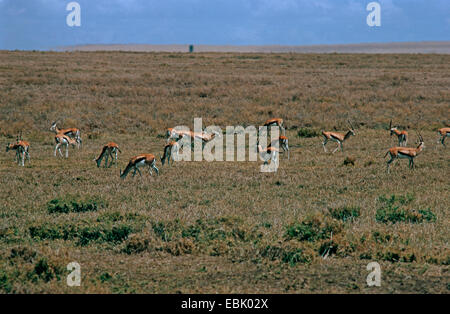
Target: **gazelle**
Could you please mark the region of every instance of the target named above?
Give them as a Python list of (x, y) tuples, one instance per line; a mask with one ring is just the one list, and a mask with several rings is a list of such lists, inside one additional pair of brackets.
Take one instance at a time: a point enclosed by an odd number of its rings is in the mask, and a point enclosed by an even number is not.
[(168, 143), (172, 140), (176, 140), (177, 139), (185, 133), (189, 131), (174, 130), (176, 129), (172, 128), (168, 128), (166, 132), (167, 143)]
[(97, 158), (93, 160), (97, 163), (97, 167), (100, 167), (102, 159), (105, 158), (105, 166), (104, 166), (106, 169), (108, 162), (108, 158), (111, 157), (111, 161), (109, 166), (110, 168), (113, 163), (117, 166), (118, 152), (122, 153), (121, 152), (119, 148), (118, 144), (117, 144), (113, 142), (110, 142), (105, 145), (104, 145), (102, 150), (101, 153), (98, 158)]
[(438, 130), (438, 133), (439, 137), (437, 143), (441, 142), (442, 145), (445, 146), (445, 142), (444, 144), (445, 138), (450, 136), (450, 127), (446, 127)]
[(281, 147), (283, 150), (283, 152), (287, 152), (288, 154), (288, 161), (290, 157), (290, 155), (288, 142), (288, 138), (285, 136), (281, 136), (277, 139), (279, 140), (274, 140), (268, 147), (276, 145), (274, 143), (278, 142), (280, 148)]
[(180, 135), (179, 135), (178, 139), (182, 138), (182, 137), (191, 139), (191, 150), (193, 149), (195, 140), (201, 140), (202, 142), (202, 149), (204, 148), (205, 144), (212, 140), (217, 136), (217, 137), (221, 137), (222, 136), (219, 132), (215, 131), (212, 131), (212, 133), (201, 132), (183, 131), (184, 132)]
[(57, 122), (59, 121), (56, 121), (52, 123), (50, 130), (54, 132), (56, 133), (54, 134), (59, 134), (61, 133), (72, 138), (75, 138), (77, 145), (77, 146), (79, 149), (82, 143), (81, 134), (79, 129), (75, 128), (59, 129), (57, 126)]
[(268, 127), (269, 129), (269, 127), (274, 125), (278, 126), (283, 133), (283, 135), (286, 135), (286, 131), (283, 125), (283, 119), (279, 118), (273, 118), (266, 121), (263, 126)]
[(409, 165), (410, 169), (414, 169), (414, 158), (418, 156), (422, 151), (425, 147), (424, 141), (420, 133), (418, 133), (419, 143), (420, 144), (416, 147), (418, 148), (397, 147), (393, 147), (388, 150), (384, 156), (384, 158), (389, 154), (391, 159), (387, 161), (387, 171), (389, 174), (389, 169), (390, 165), (395, 159), (399, 158), (403, 159), (405, 158), (409, 159)]
[(160, 154), (160, 157), (159, 155), (162, 165), (164, 165), (166, 158), (169, 166), (172, 158), (172, 164), (173, 162), (174, 155), (177, 155), (179, 150), (179, 145), (178, 141), (172, 141), (165, 145), (164, 150), (164, 151), (162, 158)]
[(275, 164), (278, 160), (279, 153), (279, 149), (276, 147), (269, 145), (266, 149), (262, 149), (262, 147), (259, 143), (259, 137), (257, 140), (257, 151), (258, 153), (264, 161), (264, 164), (268, 164), (269, 160), (272, 162), (270, 163), (275, 162)]
[(56, 154), (57, 150), (58, 150), (61, 157), (63, 157), (60, 146), (62, 145), (66, 147), (66, 152), (65, 157), (68, 158), (68, 148), (69, 144), (73, 146), (74, 148), (77, 143), (77, 141), (76, 140), (71, 138), (68, 136), (61, 133), (59, 133), (55, 135), (55, 141), (56, 143), (54, 153), (55, 158), (56, 156)]
[(127, 177), (128, 172), (134, 169), (133, 178), (135, 175), (137, 170), (141, 177), (142, 175), (140, 171), (139, 168), (140, 167), (147, 165), (150, 175), (152, 175), (152, 170), (153, 168), (156, 172), (158, 176), (159, 175), (159, 171), (155, 164), (156, 164), (156, 159), (154, 155), (152, 154), (142, 154), (134, 157), (130, 159), (130, 160), (124, 171), (120, 171), (120, 178), (125, 179), (126, 175)]
[(322, 131), (322, 134), (324, 138), (324, 140), (322, 144), (325, 152), (327, 152), (325, 145), (326, 145), (329, 140), (339, 143), (338, 144), (337, 148), (331, 153), (335, 153), (339, 148), (343, 151), (343, 142), (349, 138), (351, 136), (355, 136), (355, 133), (354, 128), (350, 122), (349, 120), (348, 122), (350, 128), (346, 134), (345, 135), (341, 133), (335, 132), (330, 132)]
[(183, 134), (180, 134), (176, 139), (175, 141), (171, 141), (167, 144), (165, 145), (164, 150), (163, 156), (159, 155), (162, 165), (164, 165), (166, 158), (169, 166), (172, 158), (172, 162), (173, 164), (174, 155), (177, 155), (179, 150), (179, 144), (178, 142), (187, 135)]
[(406, 148), (408, 136), (408, 132), (404, 130), (403, 131), (399, 131), (396, 127), (392, 127), (392, 121), (391, 119), (389, 128), (390, 130), (390, 135), (392, 136), (393, 134), (397, 135), (398, 139), (398, 145), (401, 146), (405, 146)]
[(221, 135), (219, 132), (215, 131), (213, 131), (213, 132), (209, 134), (205, 133), (194, 135), (194, 138), (201, 139), (202, 141), (202, 149), (204, 148), (205, 144), (211, 141), (217, 136), (217, 137), (221, 137)]
[(6, 147), (6, 153), (10, 150), (15, 150), (16, 152), (15, 157), (15, 161), (20, 165), (24, 166), (25, 160), (25, 159), (30, 160), (28, 151), (29, 149), (29, 142), (21, 140), (17, 140), (17, 142), (15, 143), (8, 143)]

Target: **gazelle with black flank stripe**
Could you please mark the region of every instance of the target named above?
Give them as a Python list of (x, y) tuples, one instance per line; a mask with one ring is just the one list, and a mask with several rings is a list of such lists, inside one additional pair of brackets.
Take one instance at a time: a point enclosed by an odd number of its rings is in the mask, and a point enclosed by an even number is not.
[(175, 141), (171, 141), (167, 144), (165, 145), (164, 150), (163, 156), (159, 155), (162, 165), (164, 165), (166, 158), (169, 166), (172, 158), (172, 164), (175, 155), (178, 155), (179, 149), (179, 144), (178, 142), (185, 136), (184, 134), (180, 134), (176, 139)]
[(71, 138), (74, 138), (76, 141), (77, 147), (80, 148), (82, 143), (81, 134), (79, 129), (75, 128), (59, 129), (57, 126), (58, 121), (56, 121), (52, 123), (50, 130), (54, 132), (56, 133), (54, 134), (63, 134)]
[(406, 147), (408, 138), (408, 132), (404, 130), (401, 131), (396, 128), (398, 127), (392, 127), (392, 119), (390, 122), (389, 130), (390, 128), (390, 133), (391, 137), (394, 133), (398, 138), (398, 146), (402, 146)]
[(108, 158), (111, 157), (111, 161), (109, 165), (110, 168), (113, 163), (117, 166), (118, 152), (121, 153), (121, 151), (119, 148), (118, 144), (113, 142), (110, 142), (103, 146), (101, 153), (98, 158), (97, 158), (93, 160), (97, 163), (97, 167), (100, 167), (103, 158), (105, 159), (105, 163), (104, 167), (106, 168), (108, 163)]
[(29, 146), (30, 146), (29, 142), (21, 140), (18, 137), (16, 143), (8, 143), (6, 147), (6, 153), (10, 150), (15, 150), (16, 152), (15, 157), (15, 161), (20, 165), (24, 166), (25, 160), (25, 159), (29, 161), (30, 160), (29, 153)]
[(438, 143), (440, 142), (444, 147), (445, 145), (445, 141), (446, 137), (450, 137), (450, 127), (445, 127), (438, 130), (439, 139), (438, 137)]
[(55, 158), (57, 155), (57, 150), (62, 158), (63, 156), (63, 155), (61, 151), (61, 146), (65, 146), (66, 150), (65, 151), (65, 157), (68, 158), (68, 145), (72, 145), (74, 148), (77, 143), (76, 139), (72, 139), (72, 138), (62, 133), (59, 133), (55, 135), (55, 144), (56, 142), (54, 153)]
[(141, 177), (142, 175), (140, 171), (139, 168), (144, 166), (148, 166), (148, 170), (151, 176), (152, 174), (152, 170), (153, 168), (156, 172), (158, 176), (159, 175), (159, 171), (157, 167), (156, 166), (156, 159), (154, 155), (152, 154), (140, 154), (130, 159), (130, 160), (124, 171), (120, 171), (120, 178), (124, 179), (131, 170), (134, 170), (133, 174), (133, 178), (135, 175), (137, 171)]
[(355, 136), (356, 133), (355, 133), (353, 125), (352, 125), (349, 120), (348, 123), (350, 127), (347, 133), (345, 134), (340, 133), (336, 132), (332, 132), (322, 131), (322, 136), (324, 137), (324, 141), (322, 143), (325, 152), (327, 152), (327, 150), (325, 146), (326, 145), (328, 141), (333, 141), (339, 144), (338, 145), (337, 148), (331, 153), (335, 153), (339, 148), (342, 152), (343, 150), (343, 142), (347, 140), (350, 136)]
[(415, 167), (414, 164), (414, 158), (418, 156), (422, 151), (425, 147), (424, 141), (422, 136), (418, 133), (419, 144), (416, 148), (400, 147), (393, 147), (388, 150), (385, 155), (384, 158), (388, 155), (390, 155), (390, 160), (387, 161), (387, 171), (389, 174), (389, 168), (391, 163), (398, 158), (403, 159), (408, 159), (409, 161), (409, 168), (412, 169)]

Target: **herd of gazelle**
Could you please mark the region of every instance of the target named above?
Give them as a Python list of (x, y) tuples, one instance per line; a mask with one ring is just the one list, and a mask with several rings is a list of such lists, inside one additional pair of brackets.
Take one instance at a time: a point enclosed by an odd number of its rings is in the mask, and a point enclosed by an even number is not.
[[(217, 136), (222, 136), (217, 131), (209, 134), (204, 132), (180, 131), (173, 128), (168, 128), (166, 134), (167, 142), (164, 148), (163, 156), (159, 155), (162, 165), (167, 161), (169, 166), (171, 161), (179, 150), (179, 140), (186, 137), (192, 140), (201, 140), (203, 146)], [(424, 141), (422, 135), (418, 133), (419, 144), (416, 148), (406, 147), (408, 139), (408, 134), (405, 130), (401, 131), (392, 126), (392, 119), (389, 126), (390, 135), (395, 134), (398, 138), (398, 146), (390, 148), (386, 153), (384, 157), (388, 155), (391, 157), (387, 162), (387, 171), (389, 174), (389, 167), (392, 162), (398, 158), (403, 159), (408, 159), (410, 169), (414, 168), (414, 159), (425, 147)], [(276, 140), (270, 143), (264, 150), (257, 140), (257, 150), (266, 165), (269, 161), (274, 162), (278, 160), (279, 148), (288, 153), (288, 159), (290, 158), (288, 141), (283, 124), (283, 119), (279, 118), (274, 118), (266, 121), (263, 126), (268, 127), (277, 125), (283, 134)], [(54, 156), (57, 157), (57, 150), (62, 158), (61, 146), (65, 146), (65, 157), (68, 158), (68, 145), (80, 148), (82, 143), (81, 134), (80, 130), (76, 128), (59, 129), (56, 122), (52, 122), (50, 130), (55, 132), (55, 143)], [(124, 171), (120, 171), (120, 177), (125, 178), (130, 171), (133, 170), (133, 177), (137, 172), (142, 175), (139, 168), (143, 166), (148, 166), (149, 173), (152, 174), (152, 168), (159, 175), (159, 171), (156, 165), (156, 157), (152, 154), (141, 154), (131, 158)], [(338, 145), (333, 152), (334, 153), (339, 149), (343, 152), (343, 143), (351, 136), (355, 136), (355, 131), (353, 125), (348, 121), (349, 127), (348, 132), (344, 133), (322, 131), (323, 140), (322, 145), (325, 152), (327, 152), (326, 145), (328, 141), (335, 141)], [(8, 143), (5, 151), (16, 150), (15, 159), (19, 165), (24, 166), (25, 160), (30, 160), (29, 153), (30, 143), (22, 139), (22, 133), (16, 137), (16, 143)], [(103, 159), (105, 159), (105, 167), (109, 167), (114, 163), (117, 165), (118, 152), (121, 152), (117, 143), (110, 142), (103, 147), (99, 157), (94, 159), (99, 168)], [(445, 139), (450, 136), (450, 127), (445, 127), (438, 130), (439, 137), (438, 142), (445, 146)], [(108, 159), (110, 156), (111, 160), (108, 166)]]

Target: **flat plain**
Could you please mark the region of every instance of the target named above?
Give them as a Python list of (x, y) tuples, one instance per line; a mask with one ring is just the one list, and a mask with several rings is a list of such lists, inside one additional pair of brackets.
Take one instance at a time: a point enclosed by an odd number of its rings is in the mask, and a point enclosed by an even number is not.
[[(0, 143), (14, 142), (19, 132), (30, 144), (31, 161), (20, 167), (14, 162), (14, 153), (3, 150), (0, 156), (0, 292), (5, 293), (429, 293), (450, 293), (449, 148), (437, 143), (437, 129), (449, 125), (450, 99), (450, 56), (435, 54), (306, 54), (115, 52), (41, 52), (1, 51), (0, 56)], [(192, 128), (195, 117), (203, 118), (203, 126), (238, 126), (261, 125), (271, 117), (284, 118), (291, 149), (290, 160), (282, 153), (279, 170), (274, 173), (260, 173), (261, 162), (177, 162), (170, 166), (157, 164), (161, 175), (119, 178), (119, 172), (132, 156), (142, 153), (162, 154), (166, 128), (182, 124)], [(416, 130), (424, 136), (426, 148), (415, 160), (416, 168), (410, 171), (405, 160), (396, 161), (387, 175), (385, 154), (397, 141), (388, 131), (390, 118), (400, 128), (409, 131), (408, 146), (417, 146)], [(59, 127), (80, 127), (83, 144), (82, 149), (70, 148), (68, 159), (53, 156), (54, 138), (49, 125), (59, 120)], [(321, 143), (320, 130), (347, 131), (347, 119), (356, 126), (356, 135), (344, 142), (344, 152), (324, 153)], [(122, 150), (117, 167), (97, 168), (93, 160), (108, 141), (117, 142)], [(381, 287), (368, 287), (366, 265), (374, 261), (381, 265)], [(81, 268), (81, 287), (69, 287), (66, 281), (69, 262), (77, 262)], [(334, 149), (336, 143), (328, 143), (328, 150)]]

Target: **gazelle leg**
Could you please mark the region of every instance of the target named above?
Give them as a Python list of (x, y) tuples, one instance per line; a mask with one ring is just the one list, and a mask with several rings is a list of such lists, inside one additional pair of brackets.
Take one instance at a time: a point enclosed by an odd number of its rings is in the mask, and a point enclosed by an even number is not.
[(56, 154), (58, 147), (59, 149), (59, 144), (58, 142), (55, 146), (54, 155), (56, 158)]
[(334, 154), (340, 147), (340, 145), (338, 142), (338, 145), (335, 150), (334, 149), (332, 153)]
[(391, 172), (390, 171), (390, 170), (389, 167), (390, 169), (390, 165), (394, 160), (395, 159), (391, 156), (389, 161), (387, 163), (387, 173)]
[(158, 176), (159, 174), (159, 169), (154, 165), (152, 165), (152, 167), (155, 171)]
[(328, 152), (325, 146), (327, 144), (328, 140), (329, 139), (325, 139), (323, 143), (322, 141), (323, 149), (324, 147), (324, 152), (328, 153), (326, 152)]
[(107, 168), (108, 166), (108, 164), (109, 154), (105, 152), (105, 161), (104, 168)]
[(64, 145), (66, 146), (66, 158), (68, 158), (68, 150), (69, 144)]
[(152, 165), (148, 165), (148, 173), (152, 176), (153, 176), (152, 167)]
[(25, 158), (25, 151), (23, 151), (22, 154), (22, 166), (24, 166)]

